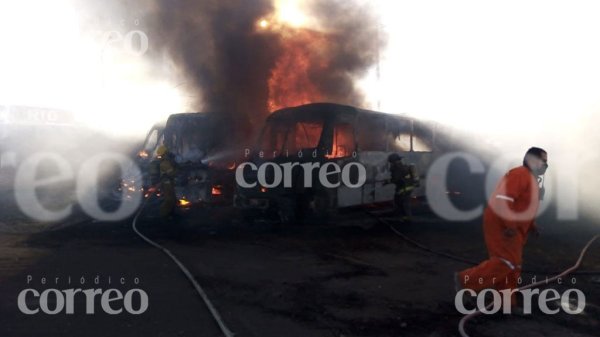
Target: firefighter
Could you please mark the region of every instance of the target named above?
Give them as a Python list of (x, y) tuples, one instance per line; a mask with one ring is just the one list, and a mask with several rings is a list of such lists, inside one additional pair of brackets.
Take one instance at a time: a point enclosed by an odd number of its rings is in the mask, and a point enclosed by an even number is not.
[[(477, 292), (490, 288), (498, 290), (513, 289), (517, 288), (522, 266), (522, 250), (530, 233), (538, 235), (535, 219), (543, 192), (543, 188), (540, 184), (548, 166), (546, 151), (540, 148), (532, 147), (527, 151), (523, 161), (523, 165), (509, 170), (500, 181), (490, 198), (483, 217), (483, 225), (484, 237), (488, 252), (489, 258), (478, 265), (455, 274), (456, 289), (471, 289)], [(516, 310), (516, 292), (511, 297), (511, 304)]]
[(390, 165), (391, 176), (390, 183), (395, 184), (394, 209), (395, 213), (401, 217), (401, 220), (406, 222), (410, 221), (411, 212), (410, 203), (411, 195), (414, 188), (418, 186), (418, 177), (415, 166), (404, 164), (400, 155), (393, 153), (387, 158)]
[(177, 203), (175, 188), (176, 164), (171, 153), (165, 145), (162, 145), (157, 148), (158, 169), (160, 189), (163, 200), (160, 206), (160, 211), (159, 209), (160, 216), (165, 218), (174, 216)]

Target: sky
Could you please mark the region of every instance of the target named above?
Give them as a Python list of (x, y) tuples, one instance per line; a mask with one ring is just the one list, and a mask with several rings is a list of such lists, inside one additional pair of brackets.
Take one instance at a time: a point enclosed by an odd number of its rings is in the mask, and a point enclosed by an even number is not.
[(600, 1), (405, 1), (381, 0), (374, 3), (381, 17), (381, 30), (387, 36), (388, 45), (381, 53), (379, 81), (374, 67), (367, 78), (360, 80), (372, 107), (386, 112), (407, 114), (432, 120), (465, 131), (475, 138), (470, 141), (486, 151), (495, 153), (507, 165), (518, 164), (528, 146), (541, 146), (549, 151), (550, 168), (548, 172), (550, 196), (556, 198), (560, 205), (581, 205), (583, 209), (600, 218), (600, 213), (595, 207), (599, 199), (600, 182), (595, 171), (600, 164), (598, 148), (600, 137), (597, 129), (600, 119), (600, 19)]
[(477, 129), (494, 134), (505, 134), (509, 132), (535, 132), (536, 128), (568, 127), (575, 130), (588, 118), (594, 117), (600, 107), (600, 19), (600, 3), (591, 1), (391, 1), (379, 0), (376, 4), (382, 17), (381, 25), (388, 38), (388, 46), (382, 52), (379, 82), (373, 70), (364, 82), (372, 106), (379, 100), (382, 111), (409, 113), (431, 118), (468, 129)]
[(80, 123), (116, 135), (143, 135), (155, 121), (160, 121), (167, 114), (184, 110), (186, 94), (178, 89), (176, 75), (169, 73), (168, 63), (157, 68), (143, 53), (140, 32), (136, 32), (135, 17), (116, 15), (110, 18), (100, 18), (97, 28), (92, 25), (94, 12), (85, 7), (86, 2), (71, 0), (21, 0), (0, 2), (0, 42), (2, 46), (0, 57), (0, 105), (22, 105), (64, 109), (74, 112)]
[[(593, 1), (436, 1), (354, 0), (373, 4), (381, 18), (381, 36), (387, 38), (387, 46), (381, 50), (379, 80), (374, 66), (367, 77), (356, 79), (367, 96), (366, 106), (393, 113), (406, 113), (435, 120), (464, 129), (481, 131), (491, 135), (505, 135), (507, 131), (518, 132), (534, 138), (549, 131), (578, 130), (594, 119), (600, 105), (600, 19), (600, 3)], [(150, 119), (188, 108), (188, 94), (167, 62), (160, 65), (160, 69), (141, 53), (132, 52), (126, 37), (136, 26), (130, 22), (125, 25), (102, 25), (102, 31), (85, 26), (91, 14), (72, 0), (43, 1), (24, 0), (0, 2), (0, 40), (3, 46), (0, 64), (0, 104), (23, 104), (53, 106), (77, 111), (84, 121), (102, 128), (109, 127), (117, 132), (146, 130)], [(275, 0), (274, 4), (281, 18), (294, 26), (315, 25), (303, 12), (303, 0)], [(141, 127), (129, 125), (141, 115), (148, 119)], [(120, 19), (125, 21), (144, 20), (130, 15)]]

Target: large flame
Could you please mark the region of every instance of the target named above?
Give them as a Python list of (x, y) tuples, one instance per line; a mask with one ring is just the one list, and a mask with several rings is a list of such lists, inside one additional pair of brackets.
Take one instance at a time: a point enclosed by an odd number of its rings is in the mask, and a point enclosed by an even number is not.
[(286, 107), (295, 106), (322, 100), (326, 98), (320, 90), (315, 78), (310, 74), (318, 74), (327, 70), (329, 64), (327, 48), (328, 34), (320, 31), (318, 25), (309, 18), (303, 10), (301, 3), (296, 0), (274, 0), (275, 11), (257, 22), (257, 27), (259, 31), (271, 33), (279, 36), (281, 53), (278, 57), (271, 71), (268, 83), (268, 98), (267, 107), (270, 112)]
[(305, 29), (288, 30), (282, 40), (282, 53), (272, 70), (268, 83), (269, 91), (268, 108), (270, 112), (284, 107), (295, 106), (312, 102), (323, 100), (323, 96), (320, 92), (317, 85), (311, 77), (311, 73), (316, 73), (327, 70), (327, 60), (325, 51), (327, 40), (325, 34)]

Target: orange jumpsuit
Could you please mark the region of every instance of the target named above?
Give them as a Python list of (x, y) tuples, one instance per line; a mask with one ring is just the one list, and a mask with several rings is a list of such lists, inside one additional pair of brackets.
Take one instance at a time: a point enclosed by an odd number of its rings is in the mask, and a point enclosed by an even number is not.
[[(502, 178), (491, 197), (485, 210), (483, 220), (484, 236), (489, 255), (489, 259), (474, 267), (465, 270), (459, 273), (460, 281), (463, 288), (471, 289), (478, 292), (484, 289), (491, 288), (498, 290), (517, 288), (517, 281), (520, 276), (522, 261), (522, 252), (529, 232), (535, 228), (534, 220), (539, 206), (539, 185), (534, 176), (527, 167), (522, 166), (512, 169)], [(514, 229), (516, 233), (511, 237), (507, 237), (504, 233), (506, 228)]]

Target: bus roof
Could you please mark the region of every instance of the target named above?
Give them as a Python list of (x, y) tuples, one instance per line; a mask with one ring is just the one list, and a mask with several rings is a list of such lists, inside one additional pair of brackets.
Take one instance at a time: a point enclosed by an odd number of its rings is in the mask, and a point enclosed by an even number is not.
[(332, 103), (311, 103), (294, 107), (283, 108), (272, 113), (267, 119), (285, 119), (289, 118), (293, 119), (298, 117), (298, 115), (312, 116), (316, 117), (319, 116), (327, 117), (339, 114), (351, 115), (352, 116), (362, 115), (383, 116), (396, 119), (412, 119), (405, 115), (392, 114), (359, 108), (347, 105)]

